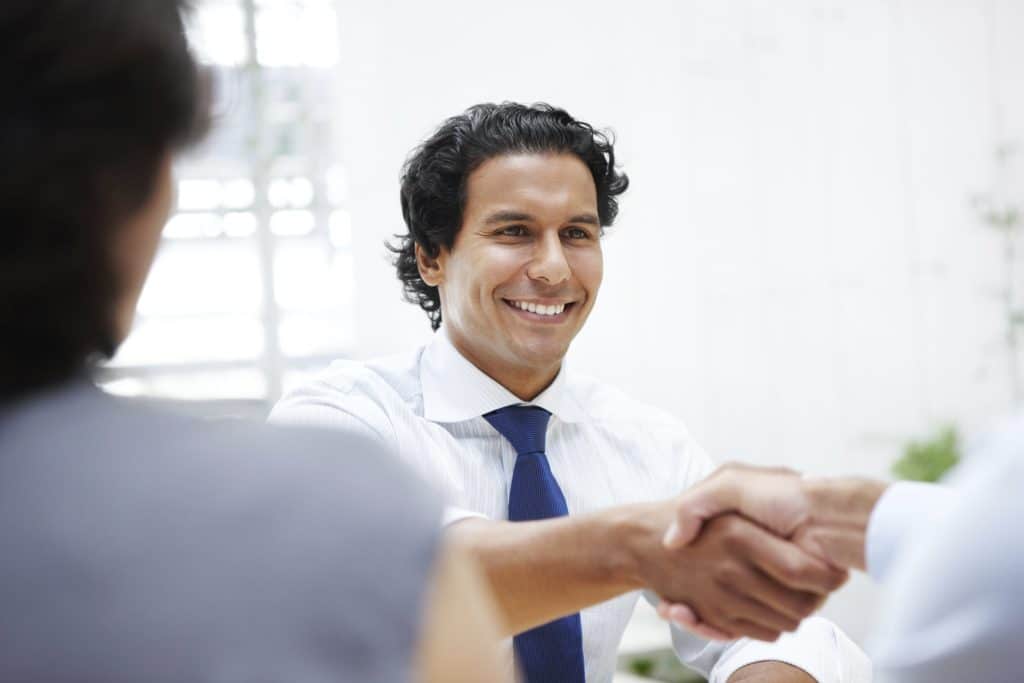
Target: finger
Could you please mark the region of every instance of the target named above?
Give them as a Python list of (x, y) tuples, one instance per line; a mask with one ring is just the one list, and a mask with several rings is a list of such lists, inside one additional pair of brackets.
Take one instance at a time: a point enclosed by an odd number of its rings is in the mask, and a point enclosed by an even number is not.
[(740, 636), (737, 634), (730, 634), (718, 629), (709, 626), (700, 621), (695, 625), (688, 628), (691, 632), (705, 640), (719, 642), (725, 642), (737, 640)]
[(662, 600), (656, 608), (658, 615), (663, 619), (673, 621), (680, 625), (688, 628), (696, 625), (700, 622), (696, 615), (690, 607), (683, 603), (670, 603)]
[(794, 534), (793, 539), (798, 545), (813, 555), (825, 558), (831, 565), (841, 568), (865, 568), (865, 548), (863, 530), (852, 527), (836, 528), (814, 526), (804, 528)]
[[(740, 595), (734, 595), (728, 603), (721, 605), (721, 609), (727, 620), (728, 626), (731, 631), (736, 631), (735, 622), (740, 621), (755, 624), (766, 631), (781, 632), (788, 632), (796, 630), (799, 626), (801, 619), (796, 619), (773, 609), (752, 598)], [(743, 631), (743, 635), (758, 637), (748, 631)]]
[(690, 607), (684, 604), (667, 603), (663, 601), (657, 608), (658, 615), (664, 619), (706, 640), (719, 641), (728, 641), (737, 639), (735, 635), (713, 627), (701, 621)]
[(800, 621), (809, 616), (820, 607), (824, 600), (822, 595), (806, 591), (794, 590), (781, 585), (775, 580), (756, 567), (752, 565), (750, 578), (738, 589), (743, 593), (773, 610), (796, 620)]
[(778, 631), (766, 628), (758, 624), (741, 619), (733, 621), (733, 628), (744, 636), (758, 640), (769, 642), (775, 642), (782, 634)]
[(673, 604), (667, 602), (663, 600), (658, 604), (656, 608), (656, 612), (660, 618), (664, 619), (668, 619), (669, 611)]
[(841, 586), (849, 576), (846, 571), (833, 567), (822, 560), (810, 555), (794, 544), (762, 531), (752, 532), (749, 539), (748, 556), (753, 565), (782, 585), (794, 590), (808, 592), (824, 596), (829, 594)]
[[(698, 620), (711, 627), (732, 635), (752, 635), (763, 639), (764, 633), (768, 631), (778, 632), (795, 630), (802, 619), (792, 617), (771, 608), (750, 596), (745, 588), (753, 581), (761, 578), (754, 567), (747, 565), (740, 565), (716, 578), (707, 603), (695, 606), (687, 605), (690, 615), (684, 611), (676, 610), (675, 615), (685, 624), (692, 625)], [(750, 632), (738, 633), (734, 625), (737, 620), (754, 623), (762, 629), (759, 633)]]

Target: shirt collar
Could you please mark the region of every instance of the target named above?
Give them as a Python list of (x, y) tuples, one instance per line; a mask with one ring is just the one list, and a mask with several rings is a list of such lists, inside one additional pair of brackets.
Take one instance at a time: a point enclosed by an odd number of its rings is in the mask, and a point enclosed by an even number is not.
[[(434, 336), (423, 352), (420, 365), (420, 378), (423, 400), (424, 417), (432, 422), (453, 423), (471, 419), (506, 406), (526, 403), (476, 367), (456, 350), (443, 327)], [(564, 422), (580, 422), (583, 418), (583, 412), (568, 388), (568, 376), (565, 361), (553, 383), (528, 404), (541, 407)]]

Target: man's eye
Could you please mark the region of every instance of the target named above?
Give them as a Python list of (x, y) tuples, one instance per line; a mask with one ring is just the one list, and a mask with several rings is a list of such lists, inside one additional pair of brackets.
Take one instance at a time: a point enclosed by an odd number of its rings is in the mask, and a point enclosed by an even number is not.
[(587, 239), (591, 236), (587, 231), (580, 228), (571, 228), (567, 230), (567, 236), (571, 239)]
[(524, 236), (528, 233), (525, 227), (516, 225), (517, 226), (509, 226), (502, 228), (498, 231), (498, 234), (504, 236), (509, 236), (513, 237)]

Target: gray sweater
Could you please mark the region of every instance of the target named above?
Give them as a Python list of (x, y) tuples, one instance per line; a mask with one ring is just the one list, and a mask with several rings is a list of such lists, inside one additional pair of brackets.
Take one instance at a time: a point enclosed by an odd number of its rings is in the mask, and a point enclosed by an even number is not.
[(407, 679), (424, 595), (439, 536), (440, 504), (375, 444), (343, 434), (279, 429), (249, 424), (210, 424), (168, 415), (102, 394), (83, 379), (0, 409), (0, 681), (147, 681), (315, 683), (337, 681), (396, 683)]

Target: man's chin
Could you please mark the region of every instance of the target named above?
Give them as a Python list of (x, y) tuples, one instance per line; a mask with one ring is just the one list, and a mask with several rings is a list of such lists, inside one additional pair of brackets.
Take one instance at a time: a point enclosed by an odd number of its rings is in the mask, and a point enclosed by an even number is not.
[(514, 354), (521, 362), (522, 366), (541, 370), (547, 370), (554, 366), (560, 365), (569, 349), (569, 342), (562, 340), (533, 340), (519, 345), (514, 350)]

